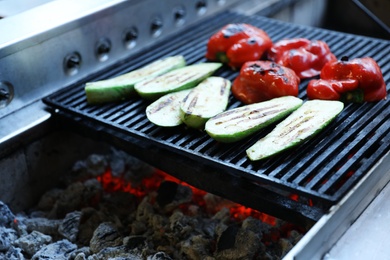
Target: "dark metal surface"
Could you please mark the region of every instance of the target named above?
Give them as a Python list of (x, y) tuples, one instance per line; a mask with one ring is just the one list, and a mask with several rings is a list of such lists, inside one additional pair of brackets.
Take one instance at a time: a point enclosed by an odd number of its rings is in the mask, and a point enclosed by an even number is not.
[[(234, 181), (251, 183), (264, 192), (268, 190), (270, 194), (280, 195), (288, 198), (291, 193), (300, 195), (305, 200), (289, 205), (279, 205), (289, 201), (285, 199), (283, 203), (276, 201), (277, 207), (286, 208), (292, 212), (300, 211), (299, 204), (307, 206), (306, 199), (310, 199), (314, 204), (313, 211), (315, 216), (303, 216), (317, 220), (321, 208), (326, 209), (341, 199), (344, 194), (373, 167), (390, 148), (390, 135), (389, 128), (390, 106), (388, 100), (373, 103), (355, 104), (348, 104), (338, 118), (318, 135), (304, 144), (285, 152), (278, 156), (259, 162), (252, 162), (246, 157), (245, 150), (260, 138), (270, 131), (272, 127), (263, 130), (252, 137), (233, 144), (221, 144), (210, 138), (206, 133), (181, 126), (171, 129), (167, 129), (155, 126), (148, 121), (145, 114), (145, 108), (149, 103), (137, 97), (125, 102), (95, 106), (87, 105), (84, 90), (84, 83), (88, 81), (102, 79), (127, 72), (164, 56), (183, 54), (189, 64), (206, 61), (204, 57), (208, 38), (227, 23), (240, 22), (250, 23), (265, 30), (274, 41), (284, 38), (302, 37), (326, 41), (337, 57), (347, 56), (351, 58), (369, 56), (375, 59), (381, 68), (386, 82), (390, 80), (390, 42), (381, 40), (285, 23), (257, 16), (244, 16), (233, 13), (223, 13), (190, 28), (176, 36), (171, 37), (158, 46), (154, 46), (136, 55), (129, 60), (105, 71), (98, 75), (94, 75), (84, 81), (66, 88), (44, 99), (45, 103), (61, 111), (60, 115), (90, 129), (107, 137), (111, 136), (124, 146), (134, 147), (134, 151), (158, 167), (165, 168), (174, 168), (175, 159), (191, 167), (186, 167), (185, 175), (195, 175), (204, 167), (210, 171), (209, 176), (218, 171), (219, 178), (226, 174), (230, 182)], [(232, 80), (237, 76), (237, 72), (224, 67), (215, 74)], [(299, 97), (307, 101), (305, 89), (308, 81), (301, 82)], [(242, 105), (231, 97), (229, 108)], [(195, 182), (197, 177), (193, 176), (189, 178)], [(197, 182), (208, 182), (207, 178)], [(200, 178), (204, 178), (206, 174), (201, 174)]]

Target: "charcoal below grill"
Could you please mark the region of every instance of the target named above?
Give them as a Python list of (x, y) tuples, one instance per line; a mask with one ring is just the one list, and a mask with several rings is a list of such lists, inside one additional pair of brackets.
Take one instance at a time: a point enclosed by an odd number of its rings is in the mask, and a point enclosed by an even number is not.
[[(97, 76), (93, 76), (43, 99), (45, 103), (61, 111), (56, 114), (64, 124), (89, 136), (105, 140), (133, 154), (147, 162), (198, 187), (281, 218), (289, 218), (293, 221), (308, 222), (318, 220), (326, 210), (339, 201), (388, 151), (390, 147), (389, 119), (390, 113), (390, 106), (387, 100), (372, 103), (348, 104), (336, 120), (313, 139), (300, 146), (282, 154), (264, 161), (252, 162), (245, 156), (245, 149), (267, 133), (271, 128), (264, 129), (252, 137), (233, 144), (222, 144), (213, 140), (204, 132), (188, 129), (183, 126), (172, 129), (167, 129), (155, 126), (146, 119), (145, 109), (149, 102), (136, 98), (120, 103), (95, 106), (87, 104), (83, 88), (85, 82), (111, 77), (113, 68), (109, 68)], [(347, 56), (351, 58), (369, 56), (375, 59), (381, 68), (387, 83), (390, 76), (390, 43), (387, 41), (285, 23), (257, 16), (243, 16), (238, 14), (226, 12), (197, 24), (178, 35), (169, 38), (159, 45), (140, 53), (123, 63), (115, 66), (116, 75), (121, 74), (165, 56), (183, 54), (189, 64), (206, 61), (204, 55), (208, 38), (227, 23), (242, 22), (249, 23), (264, 29), (274, 41), (285, 38), (305, 37), (311, 39), (325, 40), (337, 57)], [(236, 77), (237, 72), (224, 67), (215, 74), (232, 80)], [(300, 85), (299, 97), (307, 101), (305, 89), (308, 81), (304, 80)], [(229, 107), (235, 107), (241, 104), (231, 96)], [(288, 197), (292, 194), (301, 196), (299, 201), (293, 201)]]
[[(1, 211), (6, 217), (0, 220), (0, 259), (11, 259), (136, 259), (153, 259), (157, 260), (186, 259), (280, 259), (290, 248), (296, 244), (306, 230), (296, 225), (256, 212), (250, 211), (257, 214), (246, 214), (249, 209), (239, 212), (241, 217), (234, 217), (231, 210), (244, 208), (239, 205), (205, 192), (195, 190), (184, 184), (177, 183), (175, 196), (170, 196), (170, 204), (160, 205), (156, 198), (167, 192), (166, 188), (173, 185), (163, 186), (165, 182), (172, 183), (162, 178), (150, 178), (147, 183), (139, 189), (148, 191), (142, 194), (125, 192), (120, 189), (116, 191), (107, 190), (107, 179), (99, 178), (102, 183), (91, 182), (99, 176), (92, 171), (87, 175), (75, 166), (64, 179), (61, 186), (49, 191), (41, 197), (46, 203), (39, 203), (33, 208), (25, 212), (12, 213), (6, 204), (2, 204)], [(62, 198), (69, 197), (69, 192), (78, 197), (84, 197), (84, 190), (90, 188), (92, 183), (103, 188), (102, 196), (71, 207), (61, 206), (60, 215), (54, 215), (48, 206), (50, 200), (52, 208)], [(148, 167), (139, 167), (145, 163), (139, 162), (131, 165), (125, 164), (125, 168), (146, 169), (146, 177), (149, 173)], [(116, 165), (108, 156), (99, 156), (107, 165)], [(74, 182), (86, 189), (72, 189)], [(114, 197), (121, 197), (121, 203), (115, 203)], [(126, 162), (137, 162), (133, 158)], [(126, 180), (122, 171), (122, 181)], [(198, 196), (192, 196), (199, 191)], [(124, 196), (125, 193), (133, 196)], [(106, 176), (104, 172), (101, 176)]]

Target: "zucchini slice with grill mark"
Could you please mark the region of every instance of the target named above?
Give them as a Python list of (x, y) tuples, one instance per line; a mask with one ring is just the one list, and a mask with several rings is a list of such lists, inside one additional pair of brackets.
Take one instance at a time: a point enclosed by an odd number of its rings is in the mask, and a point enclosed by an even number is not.
[(318, 133), (332, 121), (336, 118), (339, 113), (343, 110), (344, 104), (339, 101), (317, 100), (311, 100), (306, 102), (299, 108), (276, 126), (269, 134), (262, 138), (245, 151), (250, 160), (254, 161), (267, 158), (302, 143), (313, 136)]
[(249, 136), (274, 122), (283, 118), (301, 106), (303, 102), (301, 99), (293, 96), (285, 96), (283, 97), (275, 98), (270, 100), (248, 105), (243, 106), (223, 112), (215, 116), (208, 120), (205, 126), (205, 131), (214, 139), (220, 142), (229, 143), (241, 140)]
[(180, 116), (182, 121), (188, 126), (194, 128), (201, 129), (210, 118), (226, 110), (230, 93), (231, 85), (230, 81), (221, 77), (209, 77), (194, 88), (191, 91), (182, 102), (180, 108)]
[(180, 125), (183, 123), (180, 117), (180, 105), (183, 100), (188, 94), (192, 90), (191, 89), (184, 90), (172, 93), (167, 94), (161, 97), (149, 105), (146, 109), (146, 115), (149, 120), (156, 125), (164, 127), (172, 127)]
[(152, 78), (178, 68), (185, 67), (186, 62), (183, 56), (179, 55), (177, 56), (173, 56), (157, 60), (145, 66), (122, 75), (108, 79), (99, 81), (86, 83), (85, 90), (88, 104), (96, 104), (110, 102), (114, 102), (124, 100), (132, 96), (136, 93), (134, 89), (134, 85), (139, 82)]
[(135, 85), (135, 89), (142, 98), (154, 100), (164, 95), (169, 93), (191, 88), (195, 87), (199, 83), (203, 80), (208, 77), (223, 65), (220, 63), (199, 63), (174, 70), (149, 80), (143, 81)]

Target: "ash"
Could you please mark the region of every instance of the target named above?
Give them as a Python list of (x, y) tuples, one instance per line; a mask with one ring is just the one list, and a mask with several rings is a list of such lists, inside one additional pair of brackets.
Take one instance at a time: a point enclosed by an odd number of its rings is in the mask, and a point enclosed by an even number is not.
[(104, 259), (121, 260), (125, 259), (144, 260), (197, 259), (207, 260), (218, 259), (281, 259), (298, 241), (304, 232), (279, 219), (272, 226), (255, 217), (233, 218), (229, 209), (234, 203), (208, 193), (202, 196), (203, 206), (194, 200), (193, 191), (189, 186), (169, 181), (163, 181), (157, 189), (149, 192), (144, 196), (137, 196), (125, 191), (107, 192), (97, 178), (110, 169), (111, 174), (138, 186), (145, 177), (152, 175), (157, 170), (121, 151), (114, 150), (108, 155), (90, 155), (87, 159), (77, 162), (60, 187), (50, 190), (44, 194), (35, 208), (25, 212), (14, 214), (5, 203), (0, 202), (0, 259), (30, 259), (34, 260), (47, 259), (99, 260)]

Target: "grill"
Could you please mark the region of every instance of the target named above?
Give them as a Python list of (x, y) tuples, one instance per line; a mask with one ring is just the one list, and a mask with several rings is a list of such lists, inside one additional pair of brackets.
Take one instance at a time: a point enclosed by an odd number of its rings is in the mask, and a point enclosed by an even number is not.
[[(336, 120), (319, 134), (304, 144), (280, 155), (260, 162), (252, 162), (246, 157), (245, 150), (272, 129), (271, 126), (244, 140), (233, 144), (222, 144), (213, 140), (204, 132), (187, 128), (182, 126), (171, 129), (157, 127), (148, 121), (145, 114), (145, 108), (150, 103), (137, 97), (124, 102), (95, 106), (87, 105), (84, 90), (84, 82), (104, 79), (130, 71), (162, 57), (180, 54), (184, 56), (189, 64), (206, 62), (204, 55), (208, 38), (227, 23), (249, 23), (265, 30), (274, 41), (284, 38), (302, 37), (325, 40), (337, 57), (347, 56), (351, 58), (369, 56), (375, 59), (381, 68), (387, 83), (390, 76), (390, 43), (386, 41), (309, 27), (290, 24), (257, 16), (245, 16), (230, 12), (224, 12), (193, 25), (182, 32), (173, 35), (157, 45), (153, 45), (122, 62), (80, 81), (45, 98), (44, 102), (56, 111), (56, 119), (65, 126), (113, 143), (146, 161), (198, 187), (285, 219), (290, 219), (296, 222), (306, 223), (318, 220), (331, 206), (336, 204), (389, 151), (390, 143), (389, 120), (390, 110), (388, 100), (373, 103), (355, 104), (348, 104)], [(225, 67), (214, 74), (233, 80), (238, 73)], [(299, 97), (306, 100), (305, 87), (309, 81), (305, 80), (300, 85)], [(238, 107), (241, 103), (230, 97), (229, 108)], [(292, 194), (300, 195), (300, 199), (296, 202), (288, 197)]]

